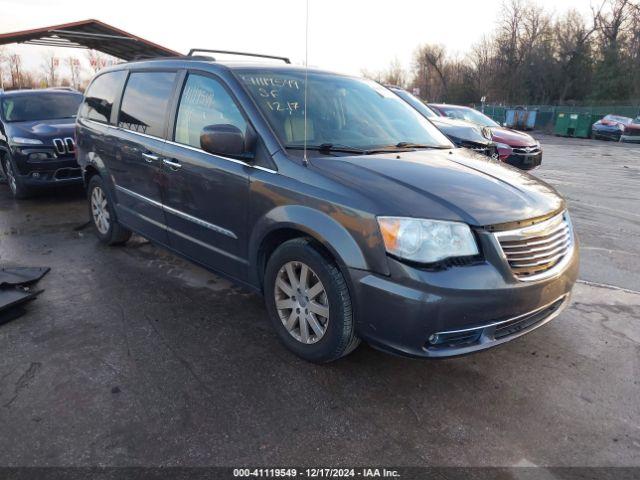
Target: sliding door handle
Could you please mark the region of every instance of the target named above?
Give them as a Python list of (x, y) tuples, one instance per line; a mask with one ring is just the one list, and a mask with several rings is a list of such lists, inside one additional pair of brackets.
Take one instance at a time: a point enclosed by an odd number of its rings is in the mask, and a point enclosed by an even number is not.
[(177, 162), (168, 159), (164, 159), (161, 161), (171, 169), (175, 171), (181, 168), (181, 164)]
[(150, 163), (160, 160), (160, 157), (156, 155), (148, 153), (142, 153), (142, 157), (144, 158), (146, 162)]

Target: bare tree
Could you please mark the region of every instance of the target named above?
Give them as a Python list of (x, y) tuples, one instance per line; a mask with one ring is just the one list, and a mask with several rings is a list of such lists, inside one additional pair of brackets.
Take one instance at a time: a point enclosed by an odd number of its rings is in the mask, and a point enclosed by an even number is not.
[(592, 66), (592, 39), (598, 28), (597, 22), (594, 18), (592, 25), (587, 25), (584, 18), (575, 10), (570, 10), (554, 24), (554, 34), (556, 45), (556, 56), (559, 63), (561, 75), (561, 88), (558, 101), (562, 105), (570, 93), (574, 93), (571, 98), (582, 95), (590, 86), (590, 77)]
[(485, 37), (472, 47), (470, 52), (467, 56), (467, 62), (471, 68), (471, 79), (476, 90), (483, 96), (493, 98), (493, 81), (495, 74), (495, 50), (493, 41), (489, 38)]
[(22, 60), (21, 56), (17, 53), (9, 54), (8, 61), (9, 69), (11, 80), (12, 88), (17, 89), (22, 88), (23, 81)]
[(393, 85), (405, 88), (407, 82), (406, 81), (406, 73), (401, 64), (396, 57), (390, 64), (389, 66), (385, 71), (382, 76), (383, 83), (387, 85)]
[(9, 54), (6, 48), (0, 46), (0, 89), (4, 89), (5, 88), (4, 79), (4, 67), (6, 63), (8, 63)]
[(436, 73), (441, 83), (444, 97), (447, 97), (448, 83), (445, 75), (445, 71), (446, 49), (441, 45), (425, 45), (420, 49), (420, 54), (423, 58), (427, 66)]
[(58, 72), (60, 64), (60, 60), (53, 51), (50, 51), (45, 54), (43, 58), (42, 68), (44, 75), (46, 79), (47, 86), (52, 87), (56, 86), (58, 79)]
[[(631, 26), (633, 14), (634, 5), (631, 0), (607, 0), (597, 12), (594, 11), (595, 21), (598, 26), (601, 33), (602, 45), (603, 49), (614, 51), (618, 51), (619, 45), (622, 38)], [(609, 5), (607, 11), (604, 11), (604, 5)]]
[(70, 74), (70, 84), (73, 88), (78, 89), (80, 84), (80, 79), (81, 67), (80, 60), (75, 57), (67, 57), (66, 60), (66, 64), (69, 70)]

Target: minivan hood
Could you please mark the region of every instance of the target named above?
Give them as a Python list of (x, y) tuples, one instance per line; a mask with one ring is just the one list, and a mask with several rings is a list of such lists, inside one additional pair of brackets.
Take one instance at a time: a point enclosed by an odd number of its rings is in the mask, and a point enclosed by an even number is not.
[(522, 132), (502, 127), (491, 127), (494, 142), (504, 143), (512, 147), (524, 147), (537, 145), (537, 141), (532, 136)]
[(57, 138), (74, 137), (75, 123), (74, 119), (70, 118), (69, 119), (49, 120), (43, 120), (28, 122), (7, 122), (6, 125), (8, 137), (23, 137), (42, 140), (44, 144), (51, 144), (50, 139)]
[(564, 205), (564, 201), (553, 187), (524, 172), (464, 149), (426, 150), (388, 154), (366, 155), (342, 157), (315, 157), (312, 165), (377, 204), (377, 214), (460, 221), (476, 226), (484, 226), (536, 218), (561, 209)]

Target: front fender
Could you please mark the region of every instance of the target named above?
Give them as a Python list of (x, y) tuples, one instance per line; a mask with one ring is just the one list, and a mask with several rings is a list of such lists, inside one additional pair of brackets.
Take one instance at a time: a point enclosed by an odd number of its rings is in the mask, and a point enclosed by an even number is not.
[[(333, 217), (324, 212), (303, 205), (282, 205), (271, 210), (258, 220), (250, 236), (249, 243), (249, 255), (250, 265), (256, 266), (252, 272), (252, 283), (259, 284), (259, 257), (260, 247), (264, 239), (272, 232), (282, 229), (293, 229), (303, 232), (321, 243), (327, 250), (331, 252), (341, 267), (351, 268), (363, 270), (374, 270), (384, 274), (388, 274), (388, 267), (386, 263), (371, 258), (374, 253), (365, 253), (352, 233)], [(370, 243), (370, 235), (365, 235), (361, 240)]]

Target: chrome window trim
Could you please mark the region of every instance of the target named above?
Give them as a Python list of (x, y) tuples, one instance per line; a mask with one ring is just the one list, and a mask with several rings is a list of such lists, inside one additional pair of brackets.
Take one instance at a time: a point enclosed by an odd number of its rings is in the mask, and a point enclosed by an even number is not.
[[(238, 238), (234, 232), (191, 215), (171, 207), (165, 205), (160, 202), (149, 198), (119, 185), (115, 185), (117, 190), (134, 197), (175, 215), (204, 227), (221, 234), (237, 240)], [(168, 229), (172, 227), (167, 227)]]
[(184, 144), (169, 140), (166, 140), (166, 143), (175, 146), (184, 148), (196, 152), (205, 154), (214, 158), (218, 158), (232, 162), (238, 164), (260, 170), (275, 174), (277, 174), (277, 171), (264, 167), (256, 165), (251, 165), (250, 163), (240, 160), (232, 158), (214, 154), (207, 152), (200, 148), (194, 147), (190, 145)]
[(214, 155), (199, 148), (184, 144), (179, 143), (142, 133), (130, 130), (117, 126), (99, 122), (86, 118), (82, 118), (81, 121), (86, 122), (94, 123), (101, 126), (120, 131), (122, 131), (148, 138), (158, 140), (165, 143), (201, 153), (217, 158), (225, 160), (259, 170), (274, 174), (278, 173), (277, 171), (269, 168), (251, 164), (240, 160), (218, 155)]
[(533, 310), (517, 316), (508, 319), (490, 323), (474, 327), (465, 328), (465, 329), (452, 330), (437, 332), (436, 335), (441, 335), (459, 333), (485, 329), (517, 320), (527, 316), (533, 315), (541, 311), (562, 300), (562, 305), (550, 315), (542, 320), (539, 325), (540, 326), (554, 318), (562, 312), (569, 302), (570, 294), (567, 293), (546, 304)]
[(531, 282), (548, 279), (557, 276), (561, 274), (572, 260), (575, 252), (575, 234), (571, 220), (567, 210), (565, 210), (551, 218), (539, 223), (516, 229), (494, 232), (492, 236), (494, 245), (498, 250), (502, 259), (507, 265), (511, 272), (511, 266), (504, 250), (500, 242), (500, 238), (506, 241), (515, 240), (523, 240), (526, 236), (534, 237), (554, 227), (563, 222), (567, 224), (570, 243), (564, 256), (559, 262), (549, 269), (540, 273), (524, 277), (518, 277), (512, 271), (512, 275), (520, 282)]

